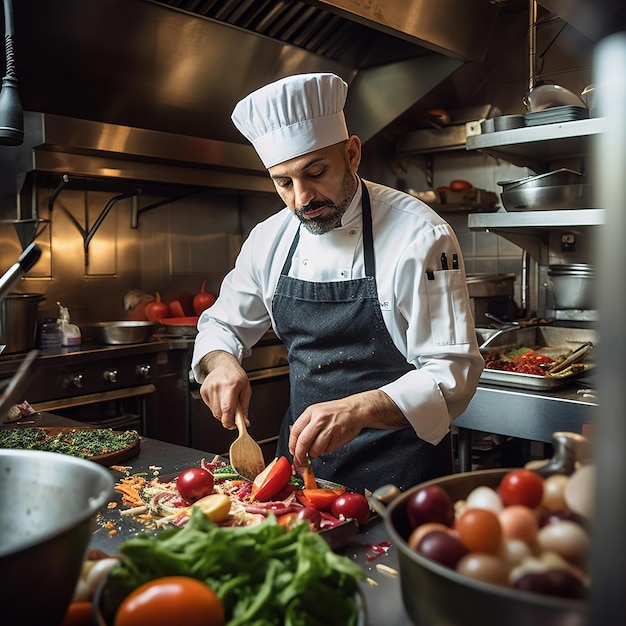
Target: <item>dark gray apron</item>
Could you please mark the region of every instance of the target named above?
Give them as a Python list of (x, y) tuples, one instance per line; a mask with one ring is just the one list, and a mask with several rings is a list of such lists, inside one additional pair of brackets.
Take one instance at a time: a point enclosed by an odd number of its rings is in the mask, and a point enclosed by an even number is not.
[[(295, 236), (280, 276), (272, 304), (277, 332), (287, 347), (290, 369), (290, 406), (282, 422), (277, 453), (291, 458), (288, 451), (289, 427), (309, 405), (342, 398), (357, 393), (378, 388), (395, 380), (413, 368), (395, 346), (383, 320), (376, 287), (370, 199), (367, 189), (363, 183), (362, 211), (365, 278), (336, 282), (309, 282), (287, 276), (299, 238), (299, 230)], [(449, 435), (436, 447), (418, 438), (411, 427), (402, 429), (364, 429), (355, 439), (333, 452), (312, 460), (316, 477), (339, 483), (361, 492), (391, 483), (403, 489), (438, 476), (452, 473), (451, 439)]]

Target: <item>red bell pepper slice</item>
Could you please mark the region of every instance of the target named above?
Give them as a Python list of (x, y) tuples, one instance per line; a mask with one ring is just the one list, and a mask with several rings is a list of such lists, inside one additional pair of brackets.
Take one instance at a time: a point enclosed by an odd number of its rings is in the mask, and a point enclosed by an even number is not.
[(335, 499), (345, 491), (344, 487), (336, 489), (318, 488), (300, 490), (296, 494), (297, 499), (305, 506), (309, 506), (321, 511), (326, 511), (330, 510)]
[(289, 482), (292, 476), (292, 468), (291, 464), (285, 456), (275, 459), (256, 477), (252, 485), (251, 498), (258, 501), (266, 501), (270, 500), (284, 488)]
[(314, 489), (318, 488), (315, 476), (313, 471), (310, 457), (307, 454), (307, 463), (305, 467), (301, 469), (301, 473), (304, 483), (304, 489)]

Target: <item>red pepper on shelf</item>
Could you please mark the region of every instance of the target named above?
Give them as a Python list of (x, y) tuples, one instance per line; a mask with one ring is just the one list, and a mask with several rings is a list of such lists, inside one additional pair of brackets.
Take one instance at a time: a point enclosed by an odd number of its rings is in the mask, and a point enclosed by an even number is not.
[(253, 483), (251, 494), (252, 500), (265, 501), (270, 500), (284, 488), (286, 487), (290, 480), (292, 475), (292, 468), (291, 464), (285, 456), (275, 459), (256, 477)]

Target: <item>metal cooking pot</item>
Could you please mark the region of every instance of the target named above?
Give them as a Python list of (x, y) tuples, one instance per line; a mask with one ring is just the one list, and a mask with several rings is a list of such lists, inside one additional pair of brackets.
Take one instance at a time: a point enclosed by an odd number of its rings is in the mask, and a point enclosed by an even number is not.
[(25, 352), (34, 348), (36, 343), (37, 324), (39, 303), (45, 299), (44, 294), (34, 293), (9, 293), (0, 302), (0, 344), (6, 344), (5, 353)]
[(464, 576), (417, 553), (406, 543), (411, 531), (406, 510), (408, 502), (414, 492), (427, 485), (437, 485), (445, 489), (454, 501), (466, 498), (474, 488), (483, 485), (495, 488), (510, 469), (476, 471), (452, 475), (426, 482), (410, 489), (394, 499), (387, 509), (377, 497), (383, 497), (384, 487), (376, 491), (370, 501), (376, 510), (383, 515), (392, 542), (398, 550), (401, 589), (403, 601), (408, 614), (416, 626), (448, 626), (453, 623), (468, 626), (527, 626), (589, 626), (589, 602), (562, 598), (522, 591), (487, 583)]
[(560, 169), (545, 173), (520, 179), (505, 181), (499, 181), (497, 184), (503, 188), (503, 192), (510, 191), (516, 189), (529, 189), (562, 185), (567, 185), (580, 184), (582, 180), (582, 174), (573, 170), (565, 168)]
[(94, 516), (113, 494), (114, 481), (108, 470), (93, 462), (53, 452), (2, 449), (0, 453), (0, 575), (3, 596), (7, 602), (8, 610), (23, 626), (57, 626), (62, 620), (80, 574), (85, 552), (95, 527)]
[(585, 264), (560, 264), (549, 266), (548, 275), (552, 288), (554, 299), (555, 308), (560, 310), (564, 309), (579, 310), (593, 310), (597, 307), (595, 295), (595, 280), (596, 274), (593, 266)]

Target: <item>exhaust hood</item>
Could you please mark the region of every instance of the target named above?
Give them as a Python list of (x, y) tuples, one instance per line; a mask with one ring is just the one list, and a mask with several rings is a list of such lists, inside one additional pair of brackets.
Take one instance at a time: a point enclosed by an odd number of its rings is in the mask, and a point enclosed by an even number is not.
[(186, 185), (270, 191), (274, 190), (256, 154), (229, 120), (235, 102), (257, 87), (293, 73), (332, 71), (351, 84), (345, 111), (349, 129), (367, 143), (467, 61), (480, 61), (485, 55), (499, 7), (488, 0), (369, 0), (97, 0), (19, 0), (14, 6), (15, 60), (18, 88), (25, 113), (25, 141), (20, 149), (0, 146), (0, 198), (13, 194), (30, 172), (59, 173), (89, 177), (157, 181)]

